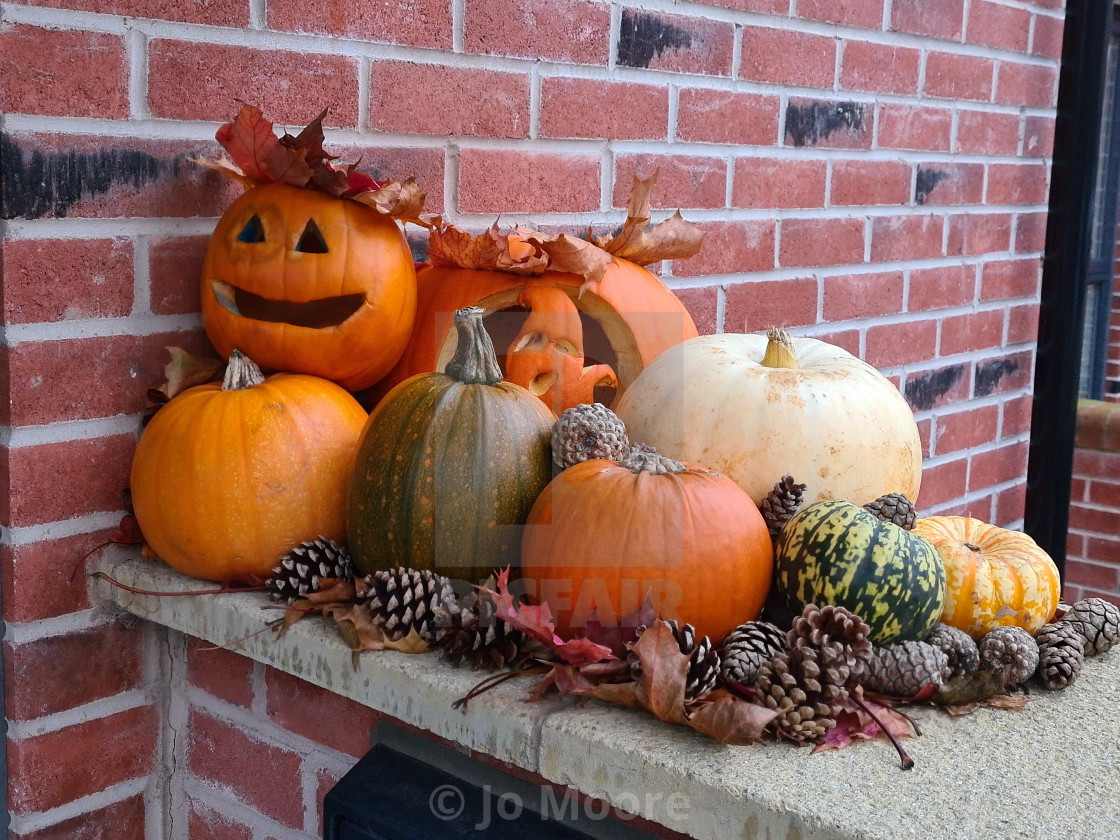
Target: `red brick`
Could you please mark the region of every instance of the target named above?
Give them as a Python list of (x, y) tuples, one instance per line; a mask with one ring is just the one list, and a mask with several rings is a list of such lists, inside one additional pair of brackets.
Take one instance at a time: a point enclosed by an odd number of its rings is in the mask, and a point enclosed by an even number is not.
[[(1101, 480), (1111, 478), (1120, 479), (1120, 473), (1112, 476), (1096, 476), (1088, 485), (1088, 501), (1094, 505), (1098, 505), (1116, 508), (1120, 508), (1120, 483)], [(1116, 539), (1120, 539), (1119, 534)]]
[(920, 492), (915, 502), (923, 512), (952, 501), (964, 495), (966, 488), (968, 465), (966, 457), (952, 461), (923, 468)]
[(936, 441), (936, 454), (942, 455), (987, 444), (997, 439), (998, 406), (984, 406), (977, 408), (951, 413), (938, 413), (935, 418), (937, 428)]
[(123, 239), (73, 240), (16, 240), (6, 242), (2, 253), (3, 266), (5, 322), (10, 324), (52, 322), (67, 320), (126, 316), (131, 312), (134, 286), (131, 241)]
[(303, 828), (303, 806), (301, 788), (301, 758), (297, 753), (259, 740), (239, 726), (218, 719), (198, 709), (191, 709), (188, 725), (187, 767), (190, 773), (228, 789), (237, 799), (262, 814), (291, 827)]
[(820, 333), (816, 333), (812, 336), (819, 340), (832, 344), (845, 350), (858, 358), (860, 355), (860, 334), (859, 330), (853, 329), (851, 330), (841, 330), (833, 332)]
[(596, 156), (570, 155), (465, 148), (460, 151), (459, 178), (459, 210), (466, 213), (539, 212), (572, 212), (597, 210), (599, 206), (600, 186), (600, 158)]
[(356, 171), (368, 174), (376, 180), (395, 180), (402, 181), (413, 175), (426, 195), (425, 213), (439, 213), (443, 211), (444, 151), (438, 148), (378, 146), (374, 145), (354, 145), (350, 146), (331, 147), (332, 153), (340, 156), (343, 160), (360, 162)]
[(775, 224), (772, 219), (725, 222), (705, 222), (699, 224), (706, 234), (700, 253), (686, 260), (673, 261), (673, 271), (676, 276), (689, 277), (715, 275), (768, 270), (774, 268), (775, 234)]
[(1017, 219), (1014, 237), (1014, 252), (1021, 253), (1043, 252), (1045, 248), (1047, 217), (1047, 212), (1027, 212), (1017, 214)]
[(740, 78), (751, 81), (783, 85), (813, 87), (832, 90), (835, 73), (836, 38), (782, 29), (776, 29), (744, 25), (742, 29), (742, 51), (739, 74)]
[(732, 23), (697, 17), (668, 14), (624, 7), (621, 13), (620, 32), (616, 50), (616, 65), (682, 73), (702, 74), (727, 77), (731, 74), (734, 43), (734, 27)]
[(21, 740), (8, 739), (9, 808), (17, 814), (47, 810), (129, 780), (147, 776), (154, 767), (159, 717), (152, 706), (132, 709)]
[(920, 216), (877, 217), (872, 220), (871, 261), (876, 262), (930, 258), (942, 256), (943, 216), (924, 215)]
[(252, 840), (253, 829), (229, 816), (209, 807), (198, 800), (189, 799), (189, 837), (193, 840)]
[(1080, 588), (1077, 597), (1071, 599), (1065, 603), (1076, 603), (1077, 600), (1084, 598), (1098, 597), (1109, 601), (1120, 608), (1120, 593), (1100, 591), (1089, 588)]
[(1007, 344), (1011, 345), (1037, 342), (1040, 308), (1039, 304), (1028, 304), (1009, 308), (1008, 313), (1008, 325)]
[(370, 128), (377, 131), (445, 135), (520, 138), (529, 136), (529, 76), (520, 74), (392, 61), (374, 62), (371, 73), (370, 110)]
[(11, 348), (9, 353), (12, 425), (27, 425), (137, 413), (147, 406), (147, 390), (165, 381), (163, 368), (168, 358), (164, 348), (168, 346), (183, 347), (197, 354), (205, 353), (208, 347), (203, 332), (192, 333), (169, 333), (146, 336), (120, 336), (20, 343)]
[[(1110, 564), (1090, 563), (1067, 559), (1065, 570), (1065, 577), (1071, 581), (1075, 581), (1078, 585), (1113, 591), (1120, 591), (1120, 566)], [(1120, 542), (1112, 548), (1120, 550)]]
[(1083, 501), (1087, 500), (1088, 481), (1084, 479), (1073, 477), (1071, 481), (1070, 499), (1074, 502), (1079, 501)]
[(709, 5), (733, 9), (737, 10), (784, 14), (788, 12), (789, 6), (788, 0), (704, 0), (705, 5)]
[(947, 255), (975, 255), (1009, 251), (1013, 216), (1003, 213), (962, 213), (948, 217), (949, 228), (947, 250)]
[(122, 39), (115, 35), (77, 31), (50, 30), (16, 23), (0, 29), (0, 76), (5, 80), (0, 89), (0, 113), (121, 119), (129, 115), (127, 59)]
[(859, 41), (844, 41), (840, 75), (840, 87), (845, 90), (867, 91), (900, 94), (912, 94), (917, 93), (920, 50)]
[(691, 316), (699, 333), (703, 335), (714, 334), (717, 330), (718, 289), (712, 286), (704, 287), (680, 289), (674, 289), (674, 293), (681, 301)]
[(1025, 481), (1009, 488), (998, 491), (995, 495), (995, 518), (992, 523), (1000, 527), (1010, 527), (1012, 523), (1020, 522), (1024, 518), (1026, 497), (1026, 485)]
[(1114, 535), (1120, 532), (1120, 511), (1107, 510), (1095, 507), (1087, 507), (1079, 505), (1072, 505), (1070, 509), (1069, 527), (1076, 530), (1108, 535)]
[(731, 333), (748, 333), (766, 329), (772, 326), (789, 327), (810, 325), (816, 322), (818, 283), (814, 278), (797, 278), (799, 279), (735, 284), (727, 286), (724, 331)]
[(949, 109), (881, 103), (878, 118), (878, 132), (877, 143), (880, 148), (892, 148), (947, 152), (950, 148), (952, 113)]
[(1029, 394), (1006, 401), (1003, 405), (1003, 417), (1001, 425), (1000, 436), (1005, 438), (1027, 433), (1031, 426), (1031, 416), (1033, 404), (1033, 399)]
[(903, 299), (903, 276), (901, 272), (844, 275), (825, 278), (823, 286), (823, 321), (846, 321), (869, 317), (899, 313), (902, 309)]
[(247, 708), (252, 705), (254, 694), (252, 679), (254, 668), (253, 661), (231, 650), (215, 647), (211, 643), (192, 637), (187, 638), (187, 679), (192, 685), (213, 696), (230, 703)]
[(1031, 13), (1025, 9), (1002, 5), (984, 0), (973, 0), (970, 7), (965, 40), (969, 43), (1022, 52), (1027, 52), (1031, 21)]
[(5, 620), (18, 623), (29, 622), (62, 615), (89, 608), (88, 585), (82, 560), (91, 552), (107, 543), (114, 531), (99, 531), (93, 533), (14, 546), (6, 545), (0, 547), (0, 557), (3, 563), (0, 581), (3, 587), (2, 600)]
[(1008, 354), (998, 357), (975, 362), (974, 395), (980, 397), (998, 393), (1006, 393), (1031, 386), (1033, 351), (1028, 350)]
[(812, 147), (826, 149), (871, 149), (874, 133), (874, 108), (869, 102), (837, 101), (790, 97), (786, 110), (783, 145), (795, 147)]
[(615, 183), (613, 201), (615, 207), (626, 207), (630, 194), (634, 176), (648, 177), (656, 171), (658, 175), (651, 198), (653, 207), (667, 207), (716, 208), (726, 206), (727, 164), (722, 158), (651, 154), (617, 154), (615, 158)]
[(135, 442), (134, 436), (130, 434), (17, 448), (8, 451), (8, 465), (10, 486), (19, 488), (19, 493), (10, 495), (6, 526), (21, 526), (59, 521), (97, 512), (110, 512), (120, 510), (122, 503), (122, 491), (127, 485)]
[(959, 113), (957, 134), (956, 151), (965, 154), (994, 155), (1015, 155), (1018, 149), (1019, 127), (1019, 115), (1013, 114), (968, 110), (962, 109)]
[(908, 163), (896, 161), (837, 160), (833, 164), (830, 204), (834, 206), (907, 204), (910, 198), (912, 170)]
[(1028, 448), (1028, 444), (1024, 441), (1001, 447), (978, 452), (972, 455), (969, 477), (969, 491), (976, 491), (1021, 478), (1025, 475)]
[(916, 203), (924, 205), (945, 205), (978, 204), (982, 202), (984, 179), (984, 168), (982, 164), (940, 163), (919, 165), (916, 184)]
[(1000, 309), (947, 317), (943, 319), (940, 349), (940, 355), (944, 356), (1001, 346), (1003, 335), (1004, 311)]
[(527, 57), (569, 63), (603, 65), (608, 63), (610, 55), (609, 33), (610, 25), (610, 8), (600, 3), (573, 0), (522, 2), (511, 0), (467, 0), (465, 7), (465, 50), (471, 53)]
[(1120, 453), (1099, 451), (1077, 448), (1074, 453), (1074, 459), (1073, 474), (1091, 477), (1120, 475)]
[(1053, 153), (1055, 122), (1054, 117), (1028, 116), (1025, 119), (1024, 143), (1023, 150), (1026, 157), (1051, 157)]
[(555, 77), (542, 80), (541, 86), (540, 127), (541, 137), (589, 138), (611, 140), (666, 139), (668, 127), (668, 89), (661, 87), (620, 82), (606, 82), (599, 80)]
[(356, 128), (358, 116), (358, 59), (346, 56), (301, 54), (236, 46), (155, 39), (149, 45), (148, 102), (153, 117), (186, 120), (227, 120), (235, 115), (238, 101), (254, 103), (273, 122), (290, 126), (302, 126), (314, 119), (323, 108), (330, 108), (324, 124), (333, 127)]
[(238, 27), (249, 24), (249, 0), (208, 0), (204, 3), (199, 3), (194, 0), (84, 0), (76, 5), (73, 0), (13, 0), (20, 4), (71, 10), (78, 8), (86, 12), (161, 20)]
[(742, 145), (773, 145), (778, 141), (779, 97), (717, 90), (686, 88), (679, 91), (676, 134), (677, 139), (689, 142), (703, 142)]
[[(79, 816), (64, 820), (47, 827), (25, 833), (9, 833), (10, 840), (121, 840), (125, 838), (142, 838), (145, 832), (145, 807), (142, 795), (138, 795), (83, 813)], [(192, 840), (202, 839), (192, 834)]]
[(779, 264), (784, 267), (798, 267), (862, 263), (864, 259), (864, 218), (838, 218), (834, 219), (784, 219), (781, 223)]
[(354, 701), (272, 668), (266, 668), (267, 707), (270, 720), (288, 731), (349, 755), (360, 757), (369, 751), (372, 729), (380, 717), (379, 713)]
[(923, 458), (930, 458), (931, 448), (931, 440), (933, 423), (931, 417), (916, 421), (919, 435), (921, 453)]
[(822, 160), (796, 160), (772, 158), (737, 158), (735, 162), (732, 204), (736, 207), (764, 209), (823, 207), (827, 175), (827, 163)]
[(882, 28), (883, 10), (884, 0), (797, 0), (797, 17), (805, 19), (816, 20), (878, 30)]
[(316, 771), (316, 798), (318, 823), (317, 836), (324, 836), (324, 801), (326, 796), (343, 776), (324, 768)]
[(990, 59), (967, 55), (936, 52), (930, 52), (927, 57), (924, 91), (926, 96), (951, 99), (987, 101), (991, 98), (994, 61)]
[(981, 300), (1003, 300), (1037, 295), (1039, 289), (1041, 268), (1038, 259), (1021, 259), (1017, 260), (1003, 260), (984, 263), (981, 272)]
[(1057, 67), (1024, 64), (1002, 61), (999, 63), (994, 101), (998, 103), (1017, 106), (1050, 107), (1055, 106), (1058, 74)]
[(962, 36), (964, 17), (964, 0), (892, 0), (890, 28), (895, 31), (906, 32), (951, 40), (960, 40)]
[(928, 311), (965, 305), (974, 301), (976, 290), (976, 274), (974, 266), (956, 265), (929, 269), (912, 269), (910, 273), (910, 282), (907, 309), (912, 312)]
[(1035, 55), (1048, 58), (1057, 59), (1061, 57), (1064, 29), (1064, 18), (1037, 14), (1034, 18), (1034, 32), (1030, 52)]
[(63, 711), (136, 688), (142, 680), (142, 634), (137, 630), (126, 630), (117, 623), (59, 636), (52, 636), (19, 645), (5, 644), (4, 667), (6, 690), (4, 696), (6, 716), (14, 720), (27, 720)]
[(877, 368), (885, 368), (930, 360), (935, 357), (937, 332), (937, 321), (926, 320), (869, 327), (867, 332), (865, 358), (867, 362)]
[(450, 0), (411, 0), (407, 3), (353, 3), (346, 0), (330, 0), (312, 5), (292, 0), (269, 0), (267, 7), (268, 29), (303, 32), (448, 50), (452, 47), (452, 18)]
[(179, 237), (152, 238), (149, 246), (150, 296), (150, 307), (154, 314), (184, 314), (200, 312), (200, 282), (203, 260), (210, 236), (186, 236)]

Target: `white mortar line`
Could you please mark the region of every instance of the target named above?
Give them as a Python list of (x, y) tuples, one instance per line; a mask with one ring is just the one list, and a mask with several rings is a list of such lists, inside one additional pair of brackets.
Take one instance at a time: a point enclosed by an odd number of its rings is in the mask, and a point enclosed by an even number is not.
[(65, 341), (91, 338), (114, 337), (138, 337), (165, 333), (193, 331), (202, 325), (201, 314), (194, 313), (187, 315), (135, 315), (118, 318), (67, 321), (48, 323), (10, 325), (7, 330), (8, 346), (14, 346), (24, 342)]
[(528, 139), (535, 141), (540, 141), (540, 113), (542, 97), (541, 90), (541, 77), (538, 66), (534, 65), (531, 69), (529, 75), (529, 118)]
[[(5, 639), (13, 645), (21, 645), (35, 642), (45, 638), (63, 636), (95, 629), (109, 622), (103, 610), (91, 608), (59, 616), (23, 623), (5, 622)], [(84, 574), (84, 570), (79, 569), (79, 574)]]
[(134, 298), (130, 317), (152, 316), (151, 303), (150, 240), (150, 236), (145, 235), (132, 238), (134, 270), (133, 275), (134, 285), (133, 292)]
[(22, 740), (32, 738), (117, 714), (150, 704), (150, 699), (145, 689), (135, 689), (107, 698), (101, 699), (67, 710), (27, 721), (8, 721), (8, 737), (13, 740)]
[(167, 837), (171, 840), (189, 840), (189, 803), (184, 791), (184, 780), (187, 773), (187, 740), (189, 709), (185, 695), (187, 684), (186, 638), (183, 634), (167, 629), (159, 640), (158, 652), (160, 669), (165, 678), (161, 681), (158, 702), (161, 711), (160, 752), (160, 769), (153, 780), (154, 796), (157, 792), (160, 801), (159, 816), (163, 824), (163, 833), (150, 835)]
[(463, 54), (465, 47), (465, 0), (452, 0), (451, 6), (452, 20), (452, 52), (458, 54)]
[(716, 303), (715, 326), (717, 332), (723, 332), (725, 327), (726, 309), (727, 305), (726, 300), (726, 285), (720, 285), (716, 287), (717, 292)]
[(255, 29), (263, 30), (267, 29), (267, 0), (249, 0), (249, 26)]
[(135, 434), (139, 429), (139, 415), (117, 415), (113, 417), (71, 421), (60, 421), (46, 424), (30, 426), (4, 427), (0, 428), (0, 442), (14, 449), (54, 443), (96, 439), (123, 434)]
[(121, 511), (95, 513), (60, 521), (24, 526), (4, 527), (0, 544), (15, 546), (27, 545), (44, 541), (50, 541), (117, 528), (121, 517)]
[(140, 120), (150, 118), (147, 102), (148, 86), (147, 38), (142, 31), (130, 27), (126, 32), (124, 37), (129, 67), (129, 83), (128, 88), (130, 108), (130, 116), (132, 120)]
[(371, 84), (372, 63), (368, 57), (361, 57), (358, 63), (358, 103), (357, 132), (361, 137), (364, 145), (369, 137), (371, 112)]
[(41, 239), (92, 239), (146, 235), (173, 236), (210, 235), (213, 231), (218, 218), (193, 217), (184, 219), (176, 218), (155, 219), (141, 218), (56, 218), (29, 220), (17, 219), (8, 221), (6, 240)]
[(20, 835), (31, 834), (48, 829), (60, 822), (77, 818), (143, 793), (147, 778), (141, 777), (112, 785), (99, 792), (78, 798), (55, 808), (44, 811), (10, 815), (10, 827), (13, 834)]

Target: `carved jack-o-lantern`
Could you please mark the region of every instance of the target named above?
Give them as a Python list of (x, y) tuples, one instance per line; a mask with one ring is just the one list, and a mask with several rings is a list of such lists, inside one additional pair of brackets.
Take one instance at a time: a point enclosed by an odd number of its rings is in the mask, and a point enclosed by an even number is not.
[(235, 347), (244, 351), (264, 368), (317, 375), (357, 391), (380, 380), (398, 360), (411, 334), (416, 303), (415, 266), (407, 243), (396, 221), (363, 204), (306, 188), (274, 183), (251, 188), (229, 208), (219, 221), (206, 254), (202, 278), (202, 313), (206, 332), (218, 351), (227, 356)]

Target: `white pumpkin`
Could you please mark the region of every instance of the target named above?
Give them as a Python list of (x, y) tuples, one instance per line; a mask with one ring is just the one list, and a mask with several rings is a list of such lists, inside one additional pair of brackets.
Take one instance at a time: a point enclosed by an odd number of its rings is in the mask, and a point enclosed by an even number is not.
[(729, 474), (758, 504), (785, 473), (807, 486), (804, 503), (837, 498), (862, 505), (888, 493), (903, 493), (916, 502), (921, 481), (922, 449), (913, 413), (895, 386), (873, 367), (832, 344), (808, 338), (791, 338), (782, 330), (770, 330), (770, 335), (722, 334), (693, 338), (667, 350), (642, 372), (623, 395), (616, 410), (626, 424), (631, 440), (649, 444), (667, 456)]

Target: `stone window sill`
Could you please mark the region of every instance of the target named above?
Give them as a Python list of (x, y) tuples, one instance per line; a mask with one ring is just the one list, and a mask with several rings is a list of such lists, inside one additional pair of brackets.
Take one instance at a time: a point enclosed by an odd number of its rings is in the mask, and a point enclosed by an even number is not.
[[(1081, 680), (1062, 693), (1036, 693), (1020, 712), (982, 710), (960, 719), (926, 707), (913, 710), (924, 736), (905, 742), (917, 766), (904, 773), (890, 744), (879, 740), (817, 755), (785, 743), (769, 742), (729, 748), (641, 713), (591, 702), (582, 706), (562, 700), (526, 703), (529, 678), (511, 680), (472, 702), (465, 713), (451, 708), (485, 673), (451, 667), (434, 654), (364, 653), (353, 668), (350, 652), (334, 629), (318, 619), (298, 622), (281, 638), (271, 632), (251, 635), (277, 614), (261, 612), (268, 599), (261, 593), (164, 598), (134, 595), (99, 581), (98, 595), (135, 615), (219, 645), (243, 638), (232, 649), (469, 749), (575, 789), (700, 840), (742, 838), (818, 840), (924, 837), (1096, 840), (1105, 826), (1120, 823), (1120, 774), (1117, 770), (1120, 718), (1109, 713), (1120, 691), (1120, 653), (1115, 652), (1087, 661)], [(130, 586), (157, 591), (188, 591), (199, 583), (120, 548), (102, 558), (98, 568)]]

